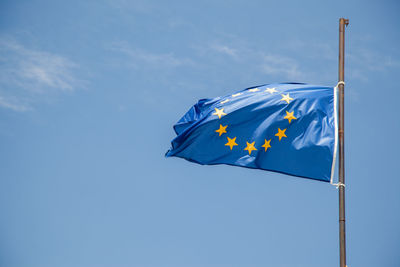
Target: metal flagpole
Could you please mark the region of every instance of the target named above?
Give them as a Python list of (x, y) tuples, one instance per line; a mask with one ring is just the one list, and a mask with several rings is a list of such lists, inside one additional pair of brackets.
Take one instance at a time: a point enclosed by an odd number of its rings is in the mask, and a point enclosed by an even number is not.
[(338, 84), (339, 92), (339, 127), (338, 131), (339, 137), (339, 181), (338, 185), (339, 193), (339, 228), (340, 250), (340, 267), (346, 267), (346, 249), (345, 226), (345, 175), (344, 152), (345, 154), (344, 145), (344, 84), (344, 74), (345, 32), (345, 28), (349, 23), (349, 19), (340, 18), (339, 23), (339, 80)]

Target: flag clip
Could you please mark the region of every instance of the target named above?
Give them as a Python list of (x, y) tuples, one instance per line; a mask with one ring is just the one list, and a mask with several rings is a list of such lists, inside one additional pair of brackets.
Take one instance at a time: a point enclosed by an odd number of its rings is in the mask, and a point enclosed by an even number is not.
[(340, 182), (336, 183), (331, 183), (334, 187), (335, 185), (337, 189), (341, 186), (345, 187), (345, 184)]
[(339, 81), (336, 86), (338, 89), (338, 87), (341, 83), (344, 87), (345, 86), (345, 82), (343, 81)]

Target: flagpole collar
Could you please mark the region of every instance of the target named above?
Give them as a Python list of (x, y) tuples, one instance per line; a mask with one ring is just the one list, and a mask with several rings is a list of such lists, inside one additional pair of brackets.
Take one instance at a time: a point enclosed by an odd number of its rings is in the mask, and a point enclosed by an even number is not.
[(341, 186), (345, 187), (345, 184), (340, 182), (336, 183), (330, 183), (337, 188), (337, 189)]
[(344, 87), (345, 86), (345, 82), (343, 81), (339, 81), (336, 86), (336, 87), (340, 87), (339, 86), (341, 83)]

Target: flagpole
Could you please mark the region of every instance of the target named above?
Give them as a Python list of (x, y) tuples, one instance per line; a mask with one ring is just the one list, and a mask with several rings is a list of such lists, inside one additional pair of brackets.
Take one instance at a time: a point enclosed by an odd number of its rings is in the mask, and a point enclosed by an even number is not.
[(339, 80), (338, 84), (339, 92), (339, 127), (338, 131), (339, 135), (339, 181), (338, 185), (339, 193), (339, 228), (340, 250), (340, 267), (346, 267), (346, 246), (345, 223), (345, 172), (344, 155), (345, 151), (344, 146), (344, 83), (344, 70), (345, 36), (345, 28), (349, 23), (349, 19), (340, 18), (339, 23)]

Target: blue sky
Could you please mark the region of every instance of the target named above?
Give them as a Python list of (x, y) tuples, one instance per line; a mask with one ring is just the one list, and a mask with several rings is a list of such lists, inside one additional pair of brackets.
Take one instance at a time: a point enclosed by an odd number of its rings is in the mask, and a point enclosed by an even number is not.
[(177, 267), (220, 266), (329, 267), (338, 266), (338, 201), (336, 188), (325, 183), (257, 170), (226, 166), (201, 166), (176, 158), (164, 158), (174, 134), (172, 126), (197, 99), (223, 95), (258, 84), (290, 81), (329, 85), (337, 84), (338, 19), (343, 16), (351, 20), (346, 35), (346, 176), (348, 266), (400, 266), (400, 227), (399, 161), (400, 129), (398, 101), (400, 94), (397, 79), (400, 73), (399, 30), (399, 4), (395, 1), (129, 1), (122, 0), (96, 1), (32, 1), (1, 1), (0, 9), (0, 266), (14, 267), (171, 266)]

